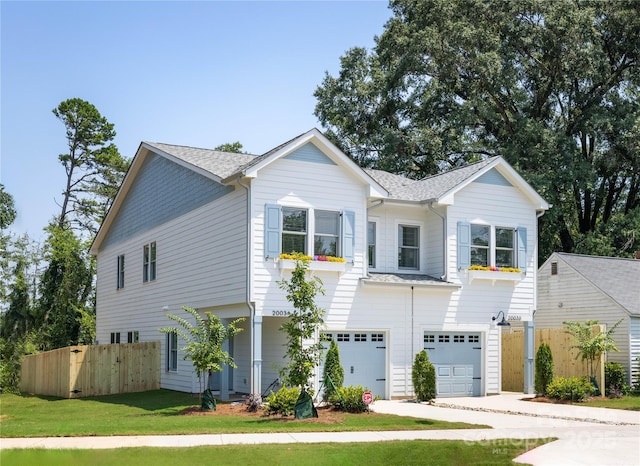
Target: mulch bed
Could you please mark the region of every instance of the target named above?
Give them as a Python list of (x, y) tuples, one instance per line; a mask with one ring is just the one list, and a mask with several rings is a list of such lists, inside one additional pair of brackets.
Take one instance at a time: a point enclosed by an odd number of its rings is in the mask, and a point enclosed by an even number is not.
[[(537, 396), (532, 398), (522, 398), (523, 401), (536, 402), (540, 403), (561, 404), (579, 404), (584, 402), (565, 400), (554, 399), (542, 396)], [(598, 396), (596, 397), (591, 397), (584, 401), (603, 400), (609, 399), (604, 396)]]
[(275, 421), (288, 422), (304, 422), (324, 424), (332, 424), (344, 422), (344, 412), (328, 407), (318, 408), (318, 418), (311, 418), (303, 420), (299, 420), (292, 416), (268, 415), (265, 411), (261, 409), (256, 412), (250, 412), (246, 409), (248, 405), (232, 403), (222, 403), (218, 402), (215, 411), (202, 411), (200, 406), (192, 406), (183, 410), (178, 414), (189, 416), (241, 416), (251, 418), (268, 418)]

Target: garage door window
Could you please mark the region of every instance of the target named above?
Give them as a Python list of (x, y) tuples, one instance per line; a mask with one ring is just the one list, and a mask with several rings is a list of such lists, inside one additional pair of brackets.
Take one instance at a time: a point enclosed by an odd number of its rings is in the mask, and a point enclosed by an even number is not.
[(384, 334), (380, 333), (375, 333), (371, 335), (371, 341), (374, 342), (383, 342), (384, 340)]
[(337, 341), (340, 342), (349, 342), (350, 340), (350, 334), (346, 334), (338, 333), (337, 336)]
[(367, 335), (365, 334), (358, 333), (354, 334), (354, 341), (357, 342), (366, 342), (367, 340)]
[(464, 343), (465, 341), (465, 336), (463, 335), (454, 335), (454, 343)]
[(468, 342), (471, 343), (479, 343), (479, 336), (477, 335), (469, 335), (468, 338)]
[(448, 335), (439, 335), (438, 338), (438, 342), (441, 343), (449, 343), (450, 341), (450, 336)]

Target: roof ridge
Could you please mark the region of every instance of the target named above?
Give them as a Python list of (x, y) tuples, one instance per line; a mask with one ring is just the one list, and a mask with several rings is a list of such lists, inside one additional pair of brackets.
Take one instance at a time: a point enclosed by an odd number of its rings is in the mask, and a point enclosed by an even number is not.
[(175, 144), (168, 143), (147, 141), (143, 141), (143, 143), (151, 145), (160, 145), (183, 148), (199, 150), (219, 153), (224, 154), (236, 154), (247, 155), (257, 157), (261, 156), (257, 154), (239, 152), (232, 152), (224, 151), (202, 147), (193, 146), (189, 145)]

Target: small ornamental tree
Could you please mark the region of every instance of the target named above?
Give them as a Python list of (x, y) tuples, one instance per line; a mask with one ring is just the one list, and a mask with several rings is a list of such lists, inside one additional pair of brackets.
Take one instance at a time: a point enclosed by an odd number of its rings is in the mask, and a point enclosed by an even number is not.
[(344, 370), (340, 362), (340, 357), (338, 345), (334, 340), (331, 340), (330, 346), (326, 356), (323, 373), (324, 384), (325, 386), (324, 395), (324, 399), (328, 400), (331, 396), (335, 394), (338, 388), (342, 387), (344, 380)]
[(193, 317), (195, 324), (179, 316), (167, 314), (168, 318), (178, 323), (180, 327), (169, 327), (161, 328), (159, 332), (168, 333), (177, 333), (187, 344), (181, 349), (185, 352), (183, 360), (191, 359), (198, 376), (200, 387), (200, 396), (202, 396), (205, 373), (221, 371), (224, 365), (228, 365), (232, 367), (237, 367), (228, 352), (223, 350), (223, 343), (232, 338), (242, 330), (236, 326), (246, 319), (240, 318), (234, 320), (225, 326), (219, 317), (207, 311), (204, 318), (195, 308), (183, 307), (184, 311)]
[(542, 343), (537, 350), (535, 362), (535, 383), (534, 383), (536, 394), (542, 396), (546, 395), (548, 385), (553, 379), (554, 368), (553, 357), (549, 345), (545, 343)]
[(589, 374), (588, 374), (593, 380), (595, 377), (595, 361), (604, 353), (610, 351), (619, 351), (613, 339), (612, 335), (615, 330), (623, 319), (619, 319), (610, 329), (592, 335), (591, 327), (598, 324), (598, 320), (590, 320), (583, 323), (577, 322), (563, 322), (567, 333), (571, 335), (574, 339), (575, 344), (570, 347), (578, 350), (578, 354), (575, 359), (580, 358), (587, 361)]
[(284, 385), (293, 387), (297, 386), (302, 387), (309, 383), (315, 367), (318, 366), (323, 349), (323, 345), (317, 338), (318, 332), (324, 323), (324, 310), (315, 305), (315, 299), (317, 294), (325, 295), (321, 280), (317, 277), (307, 277), (308, 259), (297, 259), (290, 280), (277, 281), (280, 288), (286, 292), (286, 299), (294, 306), (287, 321), (279, 328), (287, 335), (286, 352), (284, 357), (288, 359), (288, 364), (279, 372)]
[(412, 370), (412, 380), (415, 394), (418, 401), (425, 401), (430, 402), (434, 400), (436, 396), (436, 377), (435, 368), (430, 361), (426, 350), (423, 350), (416, 354)]

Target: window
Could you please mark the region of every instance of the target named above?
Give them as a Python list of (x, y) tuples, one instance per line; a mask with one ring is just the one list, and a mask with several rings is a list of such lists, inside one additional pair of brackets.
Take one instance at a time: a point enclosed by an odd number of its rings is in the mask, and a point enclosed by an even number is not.
[(326, 342), (331, 342), (333, 339), (333, 335), (330, 333), (322, 333), (320, 336), (321, 341)]
[(120, 333), (118, 332), (112, 332), (110, 336), (111, 336), (111, 344), (119, 344), (120, 342)]
[(441, 343), (449, 343), (450, 341), (450, 336), (448, 335), (438, 335), (438, 342)]
[(355, 333), (354, 336), (354, 341), (357, 342), (366, 342), (367, 340), (367, 334), (361, 333)]
[(434, 343), (435, 341), (435, 335), (430, 334), (428, 335), (424, 335), (423, 340), (426, 343)]
[(415, 226), (399, 225), (398, 254), (398, 267), (408, 269), (419, 269), (419, 227)]
[(465, 336), (463, 335), (454, 335), (454, 343), (464, 343), (465, 341)]
[(468, 343), (479, 343), (479, 335), (469, 335), (468, 338)]
[(340, 342), (349, 342), (350, 340), (350, 334), (346, 334), (338, 333), (337, 336), (337, 341)]
[(514, 229), (510, 228), (496, 227), (495, 230), (496, 237), (495, 256), (495, 265), (498, 267), (515, 267), (514, 244)]
[(552, 262), (551, 265), (551, 275), (557, 275), (558, 273), (558, 263), (556, 262)]
[(369, 268), (376, 268), (376, 222), (368, 222), (368, 231), (367, 235), (368, 239), (368, 264)]
[(177, 344), (178, 336), (176, 332), (167, 333), (167, 371), (177, 372), (177, 363), (178, 359), (177, 354)]
[(156, 242), (152, 242), (143, 246), (143, 282), (155, 281), (156, 277)]
[(282, 216), (283, 220), (282, 227), (282, 253), (292, 253), (296, 252), (306, 254), (307, 250), (306, 246), (307, 240), (307, 211), (304, 209), (288, 208), (282, 208)]
[(490, 226), (482, 225), (475, 225), (471, 224), (471, 265), (489, 266), (489, 259)]
[(338, 257), (339, 253), (338, 248), (339, 239), (340, 217), (339, 212), (316, 210), (315, 215), (314, 255), (321, 255)]
[(371, 341), (374, 342), (383, 342), (384, 340), (384, 334), (380, 333), (373, 333), (371, 336)]
[(130, 343), (138, 343), (139, 341), (139, 331), (129, 331), (127, 335), (127, 342)]
[(117, 261), (117, 289), (119, 289), (124, 288), (125, 268), (125, 255), (123, 254), (118, 256)]

